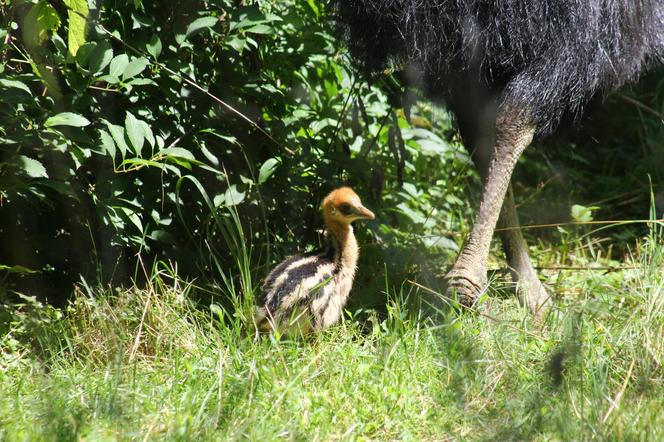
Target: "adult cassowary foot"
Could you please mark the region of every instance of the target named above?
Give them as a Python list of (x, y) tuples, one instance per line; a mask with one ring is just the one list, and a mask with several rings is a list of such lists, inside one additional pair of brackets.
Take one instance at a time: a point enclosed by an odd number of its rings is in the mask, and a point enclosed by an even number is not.
[(446, 286), (446, 296), (451, 299), (455, 299), (463, 306), (468, 307), (472, 307), (482, 293), (486, 290), (487, 284), (486, 268), (456, 268), (456, 265), (444, 278)]
[[(523, 151), (531, 142), (535, 129), (520, 121), (517, 114), (510, 113), (509, 108), (503, 108), (499, 112), (496, 122), (495, 146), (489, 157), (489, 165), (484, 179), (481, 199), (475, 222), (464, 247), (452, 269), (444, 279), (448, 282), (447, 295), (456, 297), (462, 305), (472, 305), (486, 288), (487, 282), (486, 272), (491, 240), (499, 218), (510, 182), (511, 175), (517, 160)], [(525, 244), (515, 248), (519, 257), (524, 250)]]
[(514, 281), (517, 285), (516, 291), (520, 302), (528, 308), (530, 312), (537, 316), (543, 315), (551, 304), (551, 298), (543, 283), (539, 279), (534, 271), (521, 271), (519, 272), (512, 270), (512, 276)]

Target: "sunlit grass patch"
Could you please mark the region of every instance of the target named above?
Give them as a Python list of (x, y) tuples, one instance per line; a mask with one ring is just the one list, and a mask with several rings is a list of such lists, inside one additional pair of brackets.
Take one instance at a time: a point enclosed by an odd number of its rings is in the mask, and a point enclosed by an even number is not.
[(163, 273), (156, 273), (144, 289), (134, 287), (121, 291), (82, 289), (64, 312), (26, 302), (2, 340), (0, 415), (1, 437), (8, 440), (186, 439), (193, 440), (227, 438), (324, 440), (335, 439), (488, 440), (503, 439), (580, 440), (593, 438), (657, 440), (662, 437), (664, 304), (661, 243), (658, 237), (647, 239), (623, 265), (629, 269), (606, 273), (568, 270), (557, 287), (560, 295), (550, 313), (538, 323), (513, 299), (488, 297), (475, 313), (430, 315), (412, 306), (433, 296), (404, 283), (391, 298), (386, 315), (356, 313), (338, 325), (306, 339), (278, 340), (268, 335), (257, 339), (229, 312), (194, 301), (194, 288)]

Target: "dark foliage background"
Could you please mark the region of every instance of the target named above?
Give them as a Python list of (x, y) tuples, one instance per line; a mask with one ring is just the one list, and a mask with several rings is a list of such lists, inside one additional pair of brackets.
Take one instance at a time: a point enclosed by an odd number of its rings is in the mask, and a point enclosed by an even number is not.
[[(380, 306), (385, 277), (398, 281), (415, 277), (431, 285), (451, 261), (471, 220), (471, 198), (478, 184), (447, 112), (419, 99), (417, 91), (404, 91), (389, 72), (367, 80), (357, 77), (347, 56), (334, 37), (333, 22), (323, 0), (150, 2), (123, 0), (88, 3), (84, 0), (0, 1), (0, 225), (0, 302), (24, 292), (59, 304), (68, 298), (73, 283), (126, 284), (133, 280), (140, 282), (153, 266), (164, 266), (224, 297), (237, 292), (253, 293), (267, 267), (286, 254), (315, 247), (320, 243), (318, 205), (326, 193), (339, 184), (352, 184), (379, 219), (358, 229), (363, 251), (355, 305)], [(661, 202), (664, 165), (664, 81), (655, 71), (639, 87), (596, 104), (579, 131), (563, 130), (562, 136), (530, 150), (517, 170), (517, 198), (523, 202), (524, 224), (569, 221), (572, 204), (600, 207), (593, 216), (604, 219), (647, 218), (650, 188)], [(613, 232), (618, 245), (627, 244), (643, 231), (638, 227)], [(560, 229), (537, 230), (543, 239), (559, 240)]]

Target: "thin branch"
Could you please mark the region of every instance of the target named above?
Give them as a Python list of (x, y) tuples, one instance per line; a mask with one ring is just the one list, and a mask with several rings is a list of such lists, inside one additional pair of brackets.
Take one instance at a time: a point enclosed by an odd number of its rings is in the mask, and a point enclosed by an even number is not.
[(330, 141), (328, 145), (328, 150), (330, 150), (333, 144), (336, 140), (343, 124), (343, 120), (345, 119), (346, 115), (347, 108), (350, 101), (353, 96), (354, 90), (356, 83), (356, 78), (354, 77), (349, 90), (345, 101), (343, 105), (341, 113), (339, 114), (339, 118), (336, 126)]
[(611, 400), (611, 404), (609, 408), (605, 414), (601, 422), (603, 424), (605, 424), (614, 409), (618, 408), (620, 402), (628, 383), (633, 369), (636, 361), (632, 359), (628, 372), (620, 389), (617, 393), (615, 397)]
[(579, 222), (575, 221), (571, 222), (540, 224), (499, 228), (495, 228), (495, 232), (515, 230), (521, 230), (545, 228), (564, 226), (596, 225), (625, 224), (638, 224), (642, 223), (646, 224), (659, 223), (664, 223), (664, 218), (660, 219), (650, 220), (600, 220)]
[(620, 98), (625, 101), (650, 114), (658, 118), (664, 122), (664, 115), (655, 110), (639, 101), (626, 95), (622, 94), (615, 94)]

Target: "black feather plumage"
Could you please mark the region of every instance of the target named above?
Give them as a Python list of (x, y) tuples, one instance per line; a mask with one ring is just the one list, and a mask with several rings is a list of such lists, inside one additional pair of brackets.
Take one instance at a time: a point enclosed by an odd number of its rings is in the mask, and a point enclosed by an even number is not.
[[(664, 0), (337, 0), (333, 0), (342, 35), (354, 57), (366, 71), (380, 71), (392, 65), (406, 66), (414, 73), (411, 77), (430, 97), (444, 99), (457, 115), (464, 112), (463, 106), (473, 106), (472, 112), (492, 101), (526, 117), (540, 136), (548, 134), (555, 128), (564, 114), (579, 115), (587, 101), (596, 93), (611, 90), (636, 79), (644, 68), (664, 58)], [(474, 91), (474, 101), (458, 95), (468, 94), (469, 89)]]

